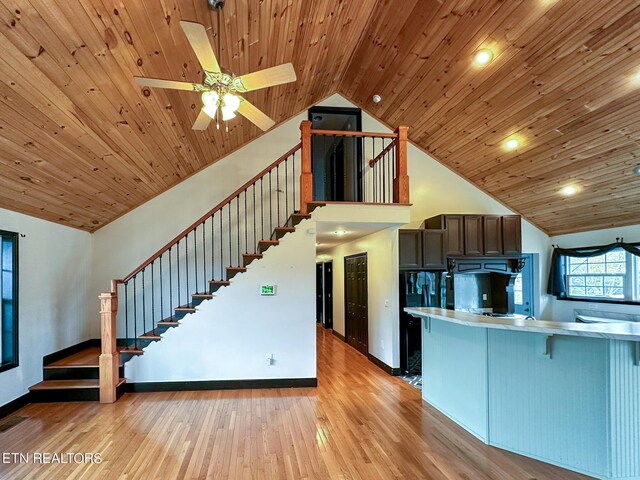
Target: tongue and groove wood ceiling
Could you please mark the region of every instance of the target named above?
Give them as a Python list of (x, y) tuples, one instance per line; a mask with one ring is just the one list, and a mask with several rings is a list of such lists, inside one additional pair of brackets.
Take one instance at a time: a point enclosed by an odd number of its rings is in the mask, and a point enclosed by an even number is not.
[[(237, 75), (292, 61), (298, 82), (246, 94), (249, 100), (279, 123), (337, 91), (389, 126), (408, 125), (410, 139), (429, 154), (550, 234), (557, 234), (640, 223), (640, 176), (633, 175), (640, 149), (640, 2), (627, 0), (395, 0), (228, 0), (224, 9), (219, 62)], [(190, 130), (199, 108), (198, 95), (188, 92), (139, 89), (131, 78), (136, 75), (200, 82), (201, 69), (177, 22), (182, 19), (201, 22), (209, 28), (215, 46), (216, 17), (203, 0), (78, 0), (0, 0), (0, 206), (91, 232), (257, 137), (261, 133), (245, 119), (232, 120), (228, 133), (210, 128), (203, 133)], [(493, 50), (495, 60), (481, 69), (473, 63), (474, 52), (483, 47)], [(574, 197), (561, 197), (558, 190), (571, 184), (581, 189)], [(505, 151), (503, 141), (516, 136), (521, 144), (515, 151)], [(383, 96), (379, 105), (370, 101), (374, 93)]]

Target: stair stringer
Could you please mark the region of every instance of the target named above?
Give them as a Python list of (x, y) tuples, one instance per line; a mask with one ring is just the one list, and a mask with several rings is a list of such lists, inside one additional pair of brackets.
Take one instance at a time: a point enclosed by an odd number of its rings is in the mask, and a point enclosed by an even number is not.
[[(316, 378), (315, 299), (315, 222), (310, 218), (300, 223), (295, 231), (284, 236), (278, 246), (269, 248), (261, 259), (252, 262), (244, 272), (231, 279), (231, 284), (218, 290), (215, 297), (200, 304), (195, 313), (187, 314), (180, 322), (180, 327), (167, 330), (162, 336), (162, 340), (149, 345), (141, 356), (131, 359), (125, 366), (125, 374), (130, 383), (232, 380)], [(276, 285), (276, 295), (272, 297), (260, 296), (260, 287), (265, 284)], [(273, 354), (273, 364), (268, 367), (265, 360), (267, 354)]]

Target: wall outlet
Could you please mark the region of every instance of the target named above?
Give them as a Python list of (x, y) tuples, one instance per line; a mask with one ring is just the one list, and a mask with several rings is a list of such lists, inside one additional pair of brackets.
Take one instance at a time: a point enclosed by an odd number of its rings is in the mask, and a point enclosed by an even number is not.
[(488, 299), (488, 297), (486, 293), (482, 294), (482, 297), (483, 301), (487, 301)]
[(384, 340), (381, 340), (381, 348), (383, 351), (385, 347), (384, 344)]
[(272, 366), (274, 362), (273, 355), (274, 354), (266, 354), (265, 358), (265, 362), (267, 366)]
[(389, 301), (390, 300), (386, 299), (384, 301), (384, 306), (385, 308), (389, 308)]

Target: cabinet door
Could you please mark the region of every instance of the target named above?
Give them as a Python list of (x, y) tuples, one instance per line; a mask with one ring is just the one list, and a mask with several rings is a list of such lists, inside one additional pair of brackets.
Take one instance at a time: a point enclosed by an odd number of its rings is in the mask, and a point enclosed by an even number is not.
[(422, 268), (423, 261), (422, 240), (422, 230), (399, 230), (399, 260), (400, 268)]
[(503, 249), (503, 255), (519, 255), (522, 253), (521, 236), (521, 217), (517, 215), (502, 216)]
[(502, 223), (502, 217), (497, 215), (483, 216), (484, 255), (503, 255)]
[(464, 215), (464, 251), (466, 256), (476, 256), (483, 255), (483, 227), (482, 216), (476, 215)]
[(445, 230), (423, 230), (423, 267), (428, 269), (437, 270), (446, 270), (445, 237)]
[(464, 255), (464, 224), (462, 215), (448, 215), (445, 217), (446, 241), (446, 254), (450, 256), (460, 256)]

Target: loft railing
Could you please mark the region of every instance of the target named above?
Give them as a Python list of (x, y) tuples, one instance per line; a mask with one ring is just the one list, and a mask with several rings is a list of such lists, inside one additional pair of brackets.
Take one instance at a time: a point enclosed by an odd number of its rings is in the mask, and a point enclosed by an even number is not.
[(243, 267), (245, 257), (258, 254), (261, 242), (270, 240), (275, 228), (284, 226), (292, 213), (308, 214), (310, 204), (325, 200), (314, 193), (312, 166), (312, 146), (322, 145), (324, 152), (335, 160), (338, 149), (352, 148), (349, 159), (355, 168), (351, 184), (354, 199), (359, 202), (409, 204), (406, 156), (407, 128), (401, 126), (393, 133), (383, 133), (311, 130), (311, 121), (302, 121), (301, 126), (301, 142), (251, 179), (191, 225), (124, 278), (112, 281), (111, 291), (100, 296), (102, 348), (100, 359), (100, 402), (109, 404), (116, 400), (120, 354), (141, 354), (141, 343), (159, 338), (157, 331), (160, 322), (172, 322), (176, 308), (191, 309), (195, 295), (206, 296), (212, 283), (227, 281), (232, 271)]
[(406, 169), (406, 153), (407, 131), (406, 127), (399, 127), (394, 133), (384, 133), (320, 130), (311, 129), (310, 121), (302, 130), (302, 143), (305, 144), (305, 136), (309, 138), (310, 158), (315, 156), (313, 164), (318, 166), (322, 176), (315, 179), (315, 187), (320, 186), (311, 197), (318, 202), (330, 201), (366, 203), (408, 203), (408, 179)]

